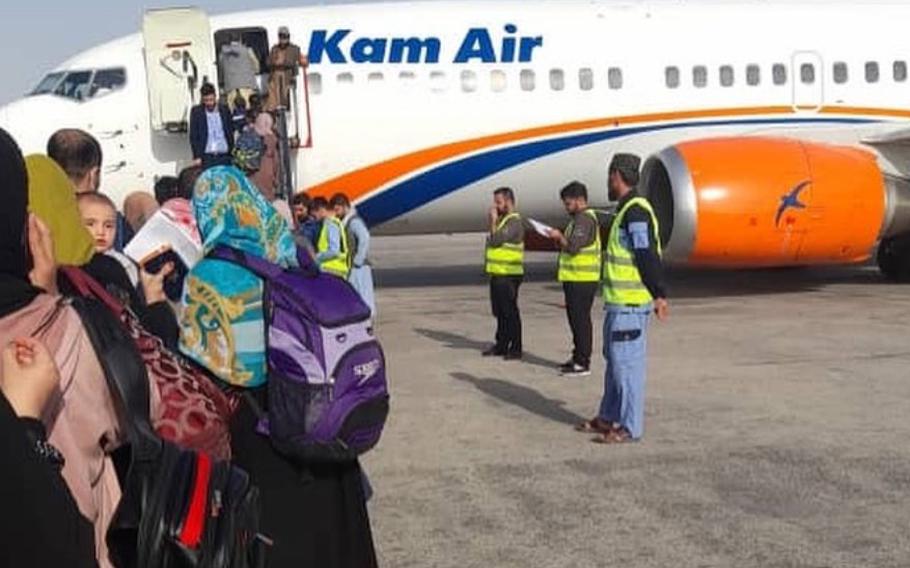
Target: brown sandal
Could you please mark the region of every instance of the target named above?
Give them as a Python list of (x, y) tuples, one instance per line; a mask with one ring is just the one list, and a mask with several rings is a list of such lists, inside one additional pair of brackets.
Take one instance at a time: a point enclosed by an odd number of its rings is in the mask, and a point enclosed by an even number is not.
[(603, 420), (598, 417), (594, 418), (575, 425), (575, 430), (582, 433), (595, 434), (605, 434), (614, 431), (616, 427), (614, 424)]
[(603, 432), (591, 440), (594, 443), (607, 445), (614, 444), (619, 444), (635, 442), (636, 440), (632, 438), (631, 434), (625, 429), (620, 427), (620, 428), (612, 430), (608, 432)]

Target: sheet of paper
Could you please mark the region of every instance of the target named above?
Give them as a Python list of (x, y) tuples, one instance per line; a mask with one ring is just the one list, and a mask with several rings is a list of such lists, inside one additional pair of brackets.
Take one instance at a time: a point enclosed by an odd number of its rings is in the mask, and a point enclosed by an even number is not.
[(124, 249), (124, 253), (140, 264), (142, 264), (169, 249), (174, 251), (181, 258), (188, 268), (192, 268), (202, 257), (202, 247), (178, 225), (169, 219), (162, 211), (158, 211), (146, 222)]
[(528, 218), (528, 221), (534, 230), (539, 234), (545, 237), (550, 238), (550, 232), (553, 228), (545, 224), (535, 220), (531, 218)]

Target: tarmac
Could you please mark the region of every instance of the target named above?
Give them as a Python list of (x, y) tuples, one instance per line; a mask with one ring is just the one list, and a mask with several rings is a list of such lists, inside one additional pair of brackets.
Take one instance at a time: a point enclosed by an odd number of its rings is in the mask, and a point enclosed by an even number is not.
[(363, 461), (375, 490), (370, 509), (376, 547), (383, 567), (887, 567), (910, 567), (910, 396), (909, 287), (883, 282), (874, 266), (722, 272), (675, 270), (669, 274), (672, 317), (666, 324), (651, 322), (645, 436), (641, 443), (601, 447), (573, 430), (573, 424), (594, 414), (602, 392), (603, 358), (599, 355), (602, 309), (597, 302), (592, 315), (597, 335), (592, 377), (561, 378), (554, 367), (568, 359), (570, 339), (552, 254), (532, 253), (521, 295), (526, 360), (513, 362), (480, 358), (493, 333), (486, 280), (481, 271), (482, 235), (374, 238), (379, 334), (387, 353), (393, 407), (382, 441)]

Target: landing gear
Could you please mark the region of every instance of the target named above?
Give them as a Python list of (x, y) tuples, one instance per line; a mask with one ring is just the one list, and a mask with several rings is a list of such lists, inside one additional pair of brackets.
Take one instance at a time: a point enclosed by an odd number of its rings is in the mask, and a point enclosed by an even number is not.
[(910, 234), (905, 234), (890, 238), (884, 239), (880, 244), (877, 255), (877, 263), (883, 275), (888, 279), (897, 282), (910, 282)]

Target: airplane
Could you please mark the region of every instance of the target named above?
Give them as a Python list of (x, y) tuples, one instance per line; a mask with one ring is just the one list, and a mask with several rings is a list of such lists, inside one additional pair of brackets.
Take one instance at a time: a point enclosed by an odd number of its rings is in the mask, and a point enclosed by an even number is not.
[(484, 212), (495, 187), (511, 186), (525, 215), (553, 225), (565, 220), (557, 191), (573, 179), (587, 184), (594, 207), (607, 207), (606, 166), (614, 152), (634, 152), (646, 158), (639, 190), (655, 205), (666, 260), (674, 264), (732, 268), (864, 263), (875, 254), (881, 271), (891, 279), (910, 280), (910, 40), (904, 29), (910, 18), (910, 3), (878, 0), (789, 1), (503, 0), (448, 0), (435, 2), (365, 3), (251, 11), (210, 17), (194, 7), (146, 11), (141, 31), (80, 53), (47, 74), (30, 94), (0, 109), (0, 122), (28, 152), (42, 152), (49, 134), (61, 127), (83, 128), (101, 141), (104, 153), (102, 190), (117, 200), (135, 189), (149, 190), (158, 176), (175, 174), (191, 162), (185, 122), (203, 81), (218, 82), (216, 53), (237, 32), (263, 63), (281, 25), (287, 27), (309, 61), (296, 78), (288, 118), (293, 187), (317, 196), (346, 192), (376, 234), (448, 233), (486, 230)]

